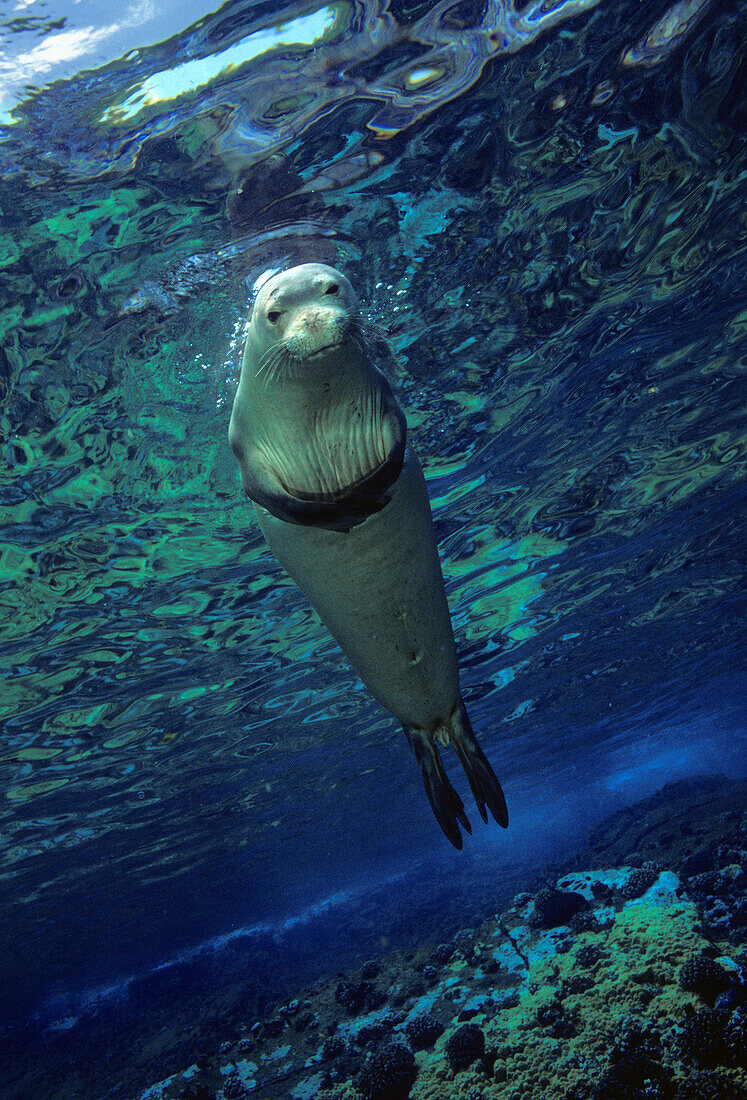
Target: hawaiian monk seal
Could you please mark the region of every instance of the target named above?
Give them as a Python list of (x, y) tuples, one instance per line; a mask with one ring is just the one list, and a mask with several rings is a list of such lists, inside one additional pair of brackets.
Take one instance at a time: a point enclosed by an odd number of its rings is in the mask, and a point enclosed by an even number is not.
[(452, 845), (463, 846), (459, 825), (471, 832), (462, 801), (446, 776), (437, 745), (453, 744), (485, 822), (488, 808), (500, 826), (509, 822), (501, 786), (476, 740), (460, 693), (457, 658), (424, 477), (407, 437), (406, 420), (384, 375), (371, 363), (355, 294), (347, 278), (330, 266), (306, 263), (270, 277), (261, 287), (254, 303), (229, 430), (229, 441), (239, 464), (244, 491), (253, 500), (260, 526), (272, 551), (317, 611), (370, 691), (401, 723), (418, 764), (435, 816)]

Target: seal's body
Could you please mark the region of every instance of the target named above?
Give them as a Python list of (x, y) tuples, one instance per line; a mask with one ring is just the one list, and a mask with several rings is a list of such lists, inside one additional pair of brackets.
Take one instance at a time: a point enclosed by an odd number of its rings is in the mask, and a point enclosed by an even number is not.
[(405, 725), (435, 731), (454, 708), (459, 698), (458, 670), (452, 631), (433, 534), (430, 509), (422, 471), (414, 454), (408, 448), (403, 468), (390, 492), (388, 505), (346, 532), (290, 524), (257, 507), (260, 525), (273, 553), (309, 599), (373, 695)]
[(501, 826), (509, 822), (500, 785), (474, 737), (460, 694), (457, 659), (424, 478), (418, 460), (406, 441), (406, 422), (386, 379), (371, 362), (359, 325), (358, 302), (350, 284), (337, 270), (320, 264), (305, 264), (269, 279), (260, 289), (254, 307), (228, 436), (240, 466), (244, 491), (253, 499), (262, 531), (273, 553), (312, 603), (372, 694), (400, 720), (421, 769), (432, 807), (446, 835), (457, 848), (463, 845), (458, 823), (470, 831), (461, 800), (445, 774), (436, 743), (454, 744), (484, 820), (487, 806)]

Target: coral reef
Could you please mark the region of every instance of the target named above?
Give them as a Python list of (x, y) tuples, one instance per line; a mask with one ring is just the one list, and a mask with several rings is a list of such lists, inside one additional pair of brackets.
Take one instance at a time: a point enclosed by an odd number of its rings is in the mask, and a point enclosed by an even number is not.
[(707, 954), (701, 953), (684, 963), (679, 972), (679, 982), (682, 989), (698, 993), (706, 1002), (713, 1003), (718, 994), (731, 988), (732, 980), (727, 971)]
[[(286, 1095), (331, 1100), (424, 1100), (619, 1100), (736, 1100), (747, 1088), (743, 975), (739, 962), (703, 938), (701, 910), (669, 869), (619, 867), (568, 874), (531, 895), (521, 894), (501, 916), (487, 922), (456, 946), (438, 945), (405, 958), (396, 954), (366, 965), (366, 973), (380, 982), (376, 988), (360, 974), (317, 990), (255, 1025), (254, 1061), (265, 1067), (262, 1096), (272, 1100)], [(227, 1046), (217, 1100), (243, 1095), (247, 1071), (236, 1058), (245, 1039)], [(386, 986), (389, 1000), (403, 1005), (395, 1015), (378, 1004)], [(418, 985), (413, 976), (431, 967), (428, 985)], [(304, 1033), (293, 1023), (308, 1016), (314, 1021)], [(298, 1092), (284, 1092), (290, 1079), (299, 1079)], [(324, 1020), (332, 1034), (318, 1033)], [(579, 913), (594, 919), (579, 925)], [(567, 922), (558, 924), (561, 908)], [(166, 1090), (163, 1098), (180, 1094)]]
[(620, 892), (624, 898), (629, 899), (637, 898), (645, 892), (656, 880), (658, 876), (658, 872), (651, 867), (644, 865), (643, 867), (634, 870), (621, 888)]
[(588, 908), (587, 900), (581, 894), (571, 891), (563, 891), (545, 887), (535, 894), (533, 910), (529, 917), (529, 922), (533, 927), (549, 929), (566, 924), (580, 913)]
[(357, 1015), (365, 1009), (376, 1009), (386, 1001), (386, 994), (381, 990), (376, 988), (369, 981), (362, 981), (356, 984), (339, 983), (335, 995), (337, 1001), (345, 1008), (349, 1015)]
[(247, 1094), (240, 1078), (236, 1075), (232, 1075), (225, 1079), (223, 1087), (223, 1094), (224, 1100), (238, 1100)]
[(416, 1073), (415, 1059), (409, 1047), (400, 1042), (390, 1042), (368, 1058), (356, 1082), (357, 1088), (367, 1100), (401, 1100), (408, 1095)]
[(466, 1068), (475, 1062), (481, 1060), (485, 1051), (485, 1040), (484, 1035), (480, 1027), (474, 1024), (465, 1024), (450, 1035), (445, 1046), (445, 1051), (451, 1068), (455, 1071)]
[(430, 1015), (422, 1015), (414, 1018), (407, 1024), (405, 1030), (408, 1038), (414, 1050), (423, 1050), (432, 1047), (444, 1030), (443, 1024), (436, 1018)]
[[(692, 793), (685, 787), (680, 794), (667, 790), (635, 821), (626, 810), (599, 829), (582, 862), (545, 870), (533, 891), (520, 891), (506, 908), (471, 929), (450, 930), (448, 941), (435, 925), (433, 939), (408, 952), (392, 950), (298, 993), (226, 1036), (189, 1068), (144, 1093), (140, 1100), (227, 1100), (251, 1094), (268, 1100), (562, 1100), (747, 1100), (747, 990), (739, 893), (744, 884), (737, 821), (728, 810), (720, 815), (721, 841), (712, 825), (709, 840), (663, 843), (660, 834), (671, 835), (678, 797), (685, 804)], [(712, 797), (707, 788), (703, 813), (713, 815)], [(692, 831), (693, 813), (683, 808), (681, 817)]]

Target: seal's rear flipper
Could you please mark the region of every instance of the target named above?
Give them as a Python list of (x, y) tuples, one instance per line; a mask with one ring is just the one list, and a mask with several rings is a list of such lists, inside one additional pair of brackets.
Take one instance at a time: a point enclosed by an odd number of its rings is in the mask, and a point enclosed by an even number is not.
[(421, 770), (426, 791), (434, 813), (443, 831), (449, 840), (457, 849), (461, 849), (463, 843), (458, 823), (470, 834), (471, 830), (461, 799), (451, 784), (446, 774), (436, 745), (425, 731), (413, 727), (403, 726), (410, 747)]
[(476, 740), (464, 703), (460, 698), (458, 706), (453, 715), (451, 723), (450, 738), (470, 785), (483, 821), (487, 823), (486, 805), (497, 823), (505, 829), (508, 825), (508, 813), (504, 795), (500, 784), (489, 762)]

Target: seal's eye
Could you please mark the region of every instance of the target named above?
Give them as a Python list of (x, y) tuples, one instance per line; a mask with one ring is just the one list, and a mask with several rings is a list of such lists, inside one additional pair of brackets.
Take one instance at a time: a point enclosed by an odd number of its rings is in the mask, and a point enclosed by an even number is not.
[(267, 319), (270, 324), (276, 324), (279, 319), (281, 315), (281, 312), (277, 310), (270, 310), (267, 314)]
[(340, 288), (338, 284), (332, 283), (326, 289), (324, 293), (330, 295), (335, 295), (339, 293)]

